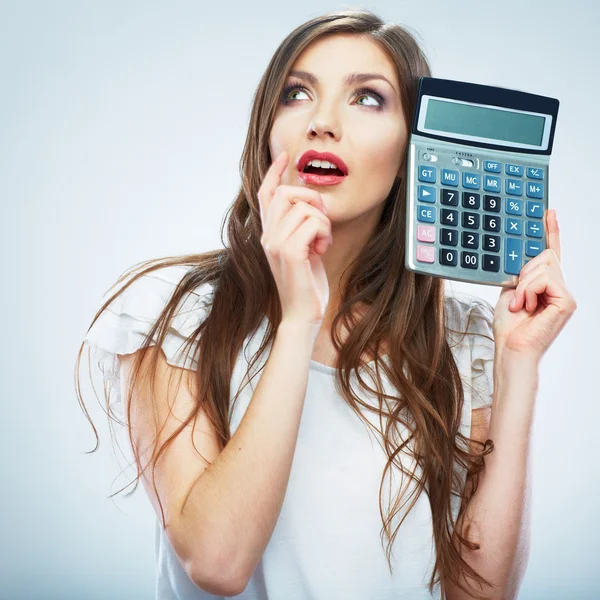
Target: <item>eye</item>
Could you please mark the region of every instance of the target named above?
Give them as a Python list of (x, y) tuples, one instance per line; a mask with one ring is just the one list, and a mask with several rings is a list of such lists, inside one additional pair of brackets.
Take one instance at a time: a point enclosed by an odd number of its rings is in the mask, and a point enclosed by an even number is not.
[(288, 104), (290, 101), (289, 95), (293, 92), (304, 92), (308, 91), (301, 85), (292, 84), (285, 87), (282, 92), (282, 100), (284, 104)]
[[(377, 104), (359, 104), (359, 106), (363, 106), (377, 108), (382, 108), (385, 103), (384, 98), (379, 94), (370, 88), (361, 88), (356, 91), (357, 98), (370, 97), (376, 100)], [(307, 90), (304, 86), (297, 84), (291, 84), (284, 87), (281, 96), (283, 104), (287, 105), (295, 100), (295, 98), (290, 98), (290, 94), (298, 92), (306, 94)]]
[[(369, 96), (375, 99), (378, 103), (378, 105), (374, 105), (380, 107), (385, 103), (383, 98), (377, 93), (373, 90), (369, 88), (362, 88), (356, 91), (359, 95), (359, 99), (361, 97), (367, 97)], [(374, 106), (372, 105), (366, 105), (369, 106)]]

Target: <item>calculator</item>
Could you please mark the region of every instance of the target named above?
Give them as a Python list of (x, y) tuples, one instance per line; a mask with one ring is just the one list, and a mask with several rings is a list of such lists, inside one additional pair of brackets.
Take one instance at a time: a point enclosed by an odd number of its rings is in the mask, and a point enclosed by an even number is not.
[(417, 101), (408, 148), (405, 268), (415, 272), (455, 280), (488, 285), (516, 287), (521, 267), (546, 248), (545, 216), (548, 209), (549, 165), (559, 104), (557, 99), (504, 88), (423, 76), (419, 83)]

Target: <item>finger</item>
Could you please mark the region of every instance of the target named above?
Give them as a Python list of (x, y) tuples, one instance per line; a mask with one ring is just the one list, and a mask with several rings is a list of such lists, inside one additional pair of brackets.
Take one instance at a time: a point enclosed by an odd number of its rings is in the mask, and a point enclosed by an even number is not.
[(546, 214), (546, 226), (548, 243), (548, 247), (555, 252), (560, 263), (561, 257), (560, 232), (556, 215), (556, 211), (553, 209), (549, 209)]
[(538, 262), (526, 273), (521, 272), (519, 276), (519, 281), (517, 286), (515, 289), (513, 299), (510, 304), (510, 308), (516, 312), (521, 309), (526, 299), (525, 291), (532, 280), (538, 277), (540, 273), (545, 270), (549, 269), (549, 265), (544, 262)]
[[(283, 217), (271, 235), (270, 243), (276, 246), (280, 246), (293, 236), (293, 235), (305, 221), (312, 217), (316, 218), (322, 222), (327, 231), (327, 235), (320, 234), (315, 242), (322, 238), (329, 242), (331, 238), (331, 223), (327, 217), (317, 208), (306, 202), (297, 202)], [(271, 212), (275, 211), (277, 207), (273, 204)]]
[(303, 260), (309, 259), (310, 251), (321, 254), (328, 248), (330, 237), (330, 233), (328, 227), (318, 219), (308, 219), (301, 224), (289, 239), (289, 251), (291, 255), (299, 257)]
[(267, 214), (263, 230), (269, 230), (272, 223), (277, 224), (277, 229), (287, 213), (299, 202), (303, 202), (316, 208), (325, 219), (327, 219), (323, 213), (323, 201), (320, 193), (315, 190), (299, 186), (281, 185), (276, 190), (274, 196), (271, 201), (271, 206)]
[(259, 190), (258, 195), (259, 204), (261, 212), (261, 219), (264, 224), (264, 216), (267, 212), (273, 197), (277, 189), (281, 182), (281, 178), (289, 162), (289, 156), (286, 151), (282, 151), (275, 161), (270, 166), (264, 178)]
[(526, 310), (533, 312), (537, 306), (539, 296), (543, 294), (546, 296), (546, 304), (552, 304), (556, 305), (560, 304), (567, 295), (566, 290), (562, 284), (549, 276), (549, 272), (539, 274), (536, 278), (529, 282), (525, 290), (525, 294), (527, 298), (526, 306)]
[(560, 270), (560, 264), (557, 260), (556, 254), (549, 248), (548, 248), (529, 260), (521, 269), (519, 273), (519, 277), (522, 278), (534, 269), (541, 264), (545, 264), (551, 267), (555, 267)]

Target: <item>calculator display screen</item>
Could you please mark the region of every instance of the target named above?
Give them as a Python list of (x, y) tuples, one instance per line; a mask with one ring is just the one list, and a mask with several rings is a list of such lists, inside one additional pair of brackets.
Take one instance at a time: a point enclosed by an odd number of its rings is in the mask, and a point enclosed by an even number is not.
[(547, 148), (551, 120), (551, 116), (542, 114), (501, 108), (488, 105), (480, 105), (454, 100), (424, 96), (419, 117), (419, 129), (427, 133), (450, 134), (449, 137), (523, 148)]

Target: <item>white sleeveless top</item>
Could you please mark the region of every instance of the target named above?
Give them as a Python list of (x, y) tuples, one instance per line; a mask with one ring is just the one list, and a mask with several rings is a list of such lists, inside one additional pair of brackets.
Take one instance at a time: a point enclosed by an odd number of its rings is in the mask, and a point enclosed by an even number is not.
[[(379, 488), (387, 458), (375, 435), (349, 408), (335, 388), (335, 369), (311, 360), (306, 395), (288, 487), (277, 524), (263, 555), (245, 590), (235, 598), (246, 600), (383, 600), (441, 598), (438, 584), (432, 597), (427, 588), (435, 560), (430, 503), (423, 491), (398, 532), (392, 550), (393, 576), (389, 571), (385, 553), (388, 540), (380, 537), (382, 522), (379, 510)], [(104, 311), (84, 338), (90, 350), (91, 364), (111, 387), (111, 409), (124, 421), (120, 391), (118, 354), (130, 354), (141, 346), (151, 326), (188, 267), (165, 267), (139, 279)], [(461, 426), (462, 435), (470, 437), (471, 409), (492, 404), (494, 343), (483, 336), (466, 335), (458, 345), (459, 335), (448, 339), (463, 381), (465, 396)], [(180, 564), (157, 515), (155, 526), (156, 580), (156, 600), (205, 600), (217, 598), (194, 585)], [(183, 299), (162, 347), (170, 365), (194, 369), (191, 357), (184, 362), (177, 354), (182, 344), (205, 317), (213, 294), (213, 284), (205, 283)], [(491, 316), (485, 302), (464, 292), (445, 297), (450, 327), (463, 332), (470, 312), (469, 331), (484, 333), (493, 338)], [(267, 326), (266, 318), (254, 334), (247, 337), (237, 359), (231, 382), (231, 400), (236, 393), (252, 357), (258, 350)], [(235, 402), (230, 421), (233, 435), (243, 416), (261, 375), (256, 373), (268, 359), (269, 347), (252, 369), (251, 380)], [(394, 468), (392, 500), (409, 479)], [(390, 473), (384, 482), (383, 511), (387, 515), (390, 498)], [(352, 387), (364, 400), (376, 405), (376, 396), (366, 396), (357, 383)], [(412, 500), (412, 496), (392, 522), (392, 532)], [(411, 471), (414, 464), (406, 453), (402, 455), (403, 465)], [(382, 384), (388, 393), (397, 395), (385, 375)], [(453, 515), (457, 516), (461, 498), (453, 497)], [(378, 418), (367, 411), (366, 417), (379, 428)], [(456, 467), (464, 485), (464, 470)], [(411, 480), (409, 494), (416, 486)]]

